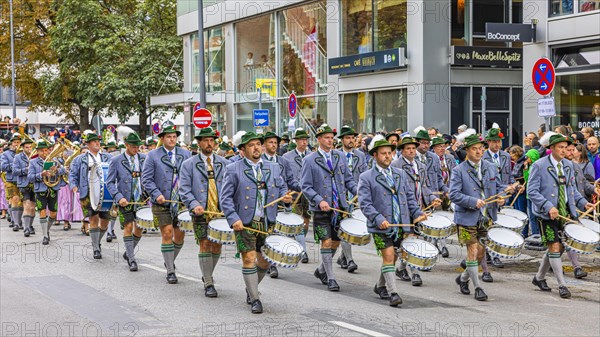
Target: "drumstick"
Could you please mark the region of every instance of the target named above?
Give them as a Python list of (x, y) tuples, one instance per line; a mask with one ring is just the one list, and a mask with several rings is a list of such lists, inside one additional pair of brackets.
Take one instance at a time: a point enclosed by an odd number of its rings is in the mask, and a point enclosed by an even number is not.
[(168, 203), (174, 203), (183, 204), (183, 202), (172, 200), (166, 200), (163, 202)]
[(599, 205), (600, 205), (600, 201), (599, 201), (593, 205), (593, 207), (588, 210), (584, 213), (583, 213), (581, 217), (585, 217), (590, 215), (588, 214), (593, 210)]
[(432, 204), (423, 209), (421, 210), (424, 212), (429, 209), (433, 207), (435, 204)]
[(334, 211), (347, 215), (351, 216), (352, 214), (348, 212), (338, 209), (334, 208), (330, 208), (330, 210)]
[(225, 214), (221, 212), (216, 212), (208, 211), (205, 210), (203, 213), (211, 215), (223, 216)]
[(559, 215), (557, 215), (557, 217), (562, 219), (565, 220), (565, 221), (570, 223), (575, 222), (575, 220)]
[(503, 191), (501, 192), (496, 194), (485, 199), (483, 200), (486, 201), (496, 198), (500, 195), (506, 192)]
[(287, 193), (283, 197), (279, 198), (264, 206), (264, 208), (267, 208), (279, 202), (285, 198), (289, 195), (293, 194), (298, 192), (292, 191)]
[(265, 232), (258, 230), (255, 229), (250, 227), (244, 227), (246, 226), (242, 227), (246, 230), (259, 233), (259, 234), (268, 235), (270, 235), (266, 232)]
[(388, 227), (413, 227), (416, 225), (414, 224), (389, 224)]
[(510, 207), (513, 207), (514, 203), (515, 203), (519, 196), (522, 192), (524, 190), (520, 189), (519, 189), (518, 193), (516, 195), (510, 205)]
[(298, 195), (298, 196), (294, 202), (292, 203), (292, 207), (296, 205), (300, 200), (302, 196), (303, 192), (300, 192)]
[(352, 204), (356, 202), (358, 198), (358, 195), (355, 196), (350, 200), (349, 201), (350, 204)]

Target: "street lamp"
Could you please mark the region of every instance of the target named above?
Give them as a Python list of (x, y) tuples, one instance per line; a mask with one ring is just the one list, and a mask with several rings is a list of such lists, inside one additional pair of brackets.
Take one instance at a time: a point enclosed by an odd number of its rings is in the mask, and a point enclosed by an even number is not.
[(12, 76), (11, 87), (12, 95), (12, 99), (13, 121), (16, 117), (16, 85), (15, 72), (14, 49), (14, 40), (13, 17), (13, 11), (12, 7), (13, 3), (13, 0), (9, 0), (10, 22), (10, 29), (11, 51), (11, 62)]

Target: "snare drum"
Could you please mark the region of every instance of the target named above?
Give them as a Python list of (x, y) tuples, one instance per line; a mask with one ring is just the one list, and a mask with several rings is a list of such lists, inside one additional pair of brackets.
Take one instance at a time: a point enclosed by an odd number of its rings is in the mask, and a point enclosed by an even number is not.
[(505, 228), (494, 227), (488, 230), (488, 242), (486, 246), (487, 251), (493, 256), (509, 259), (515, 259), (521, 254), (521, 250), (524, 244), (524, 240), (522, 236), (515, 231)]
[(594, 252), (600, 240), (598, 233), (594, 232), (593, 230), (578, 224), (567, 224), (564, 228), (564, 237), (563, 244), (569, 247), (578, 253), (583, 254), (590, 254)]
[(505, 214), (498, 213), (497, 215), (497, 219), (495, 222), (495, 224), (503, 228), (505, 228), (513, 231), (519, 233), (521, 233), (522, 229), (524, 228), (525, 224), (524, 222), (512, 216)]
[(448, 237), (453, 234), (452, 221), (436, 212), (436, 213), (430, 215), (427, 220), (420, 222), (419, 225), (420, 226), (419, 230), (422, 236), (429, 238), (438, 239), (443, 239)]
[(403, 240), (401, 244), (402, 249), (407, 255), (406, 263), (411, 267), (421, 270), (431, 270), (435, 265), (439, 252), (436, 246), (426, 241), (412, 237)]
[(349, 244), (361, 246), (366, 245), (370, 242), (371, 238), (370, 234), (367, 230), (366, 222), (352, 218), (346, 218), (340, 222), (340, 227), (338, 233), (338, 237), (342, 240), (349, 243)]
[(276, 219), (276, 223), (273, 229), (276, 233), (287, 236), (293, 237), (302, 233), (304, 228), (304, 221), (303, 217), (297, 214), (288, 212), (278, 212)]
[(500, 209), (498, 213), (500, 214), (504, 214), (518, 219), (523, 222), (523, 227), (528, 224), (528, 215), (525, 213), (521, 211), (517, 210), (513, 208), (509, 208), (505, 207), (505, 208)]
[(265, 240), (265, 244), (262, 246), (261, 250), (263, 257), (271, 264), (286, 268), (293, 268), (297, 266), (302, 254), (304, 250), (300, 244), (293, 239), (279, 235), (270, 235)]
[(592, 220), (588, 219), (579, 219), (580, 222), (586, 227), (590, 229), (595, 232), (600, 234), (600, 223), (598, 223)]
[(360, 209), (356, 209), (352, 211), (352, 218), (362, 221), (366, 223), (367, 222), (367, 218), (364, 215)]
[(449, 211), (435, 211), (434, 215), (437, 215), (442, 216), (446, 218), (452, 222), (453, 224), (454, 222), (454, 213)]
[(157, 230), (154, 226), (153, 217), (151, 206), (146, 206), (138, 209), (135, 214), (136, 216), (136, 226), (142, 229), (146, 229), (152, 231)]
[(181, 230), (187, 233), (192, 233), (194, 232), (194, 228), (192, 218), (190, 212), (186, 209), (187, 210), (180, 211), (178, 214), (178, 225), (180, 229)]
[(208, 224), (208, 240), (212, 242), (224, 245), (235, 245), (236, 243), (234, 231), (230, 227), (226, 219), (221, 218), (211, 220)]
[(99, 212), (109, 212), (114, 202), (112, 195), (109, 192), (107, 186), (107, 182), (109, 163), (101, 162), (93, 165), (88, 174), (90, 204), (93, 210)]

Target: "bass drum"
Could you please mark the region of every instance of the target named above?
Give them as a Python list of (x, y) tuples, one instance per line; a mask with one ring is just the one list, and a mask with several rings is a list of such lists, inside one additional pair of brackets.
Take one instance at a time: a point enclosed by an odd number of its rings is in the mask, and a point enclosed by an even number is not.
[(107, 186), (107, 182), (109, 163), (102, 162), (93, 165), (90, 170), (88, 176), (88, 180), (90, 203), (93, 210), (99, 212), (109, 212), (114, 202), (113, 198), (109, 192)]

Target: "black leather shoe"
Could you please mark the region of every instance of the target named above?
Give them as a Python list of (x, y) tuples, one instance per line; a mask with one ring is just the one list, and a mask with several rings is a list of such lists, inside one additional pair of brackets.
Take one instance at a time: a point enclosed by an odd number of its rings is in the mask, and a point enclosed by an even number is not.
[(487, 272), (484, 272), (482, 276), (482, 280), (483, 282), (492, 283), (493, 281), (493, 277), (492, 279), (491, 273)]
[(132, 272), (138, 271), (138, 266), (136, 262), (137, 261), (133, 261), (129, 262), (129, 270)]
[(48, 245), (50, 240), (49, 239), (49, 238), (45, 236), (43, 239), (42, 244), (43, 245)]
[(102, 256), (99, 250), (95, 250), (93, 253), (93, 258), (96, 259), (102, 259)]
[(541, 291), (551, 291), (551, 289), (547, 284), (546, 280), (537, 280), (535, 276), (534, 277), (532, 281), (532, 284), (536, 285)]
[(580, 279), (585, 278), (588, 274), (587, 272), (583, 271), (584, 270), (580, 267), (578, 267), (574, 269), (574, 275), (576, 279)]
[(126, 252), (124, 252), (123, 255), (123, 259), (128, 263), (129, 263), (129, 259)]
[(108, 243), (112, 242), (112, 237), (109, 232), (108, 234), (107, 232), (106, 238), (106, 242)]
[(445, 258), (449, 257), (449, 252), (447, 248), (445, 247), (444, 246), (441, 250), (441, 254), (443, 258)]
[(328, 290), (330, 291), (334, 291), (336, 292), (340, 290), (340, 288), (338, 284), (335, 279), (332, 279), (328, 281)]
[(559, 286), (559, 294), (561, 298), (567, 299), (571, 297), (571, 294), (567, 287), (563, 285), (564, 286)]
[(377, 284), (375, 284), (374, 289), (373, 289), (376, 294), (379, 295), (380, 299), (388, 299), (390, 298), (390, 294), (388, 292), (386, 287), (385, 286), (381, 287), (377, 287)]
[(205, 287), (205, 296), (208, 297), (214, 298), (218, 296), (218, 294), (214, 286), (212, 285), (208, 285), (210, 286)]
[(504, 263), (497, 257), (493, 257), (492, 261), (492, 265), (495, 267), (500, 268), (504, 268)]
[(30, 232), (29, 228), (25, 228), (23, 233), (25, 237), (29, 237), (30, 236)]
[(466, 260), (462, 260), (460, 264), (460, 266), (464, 271), (466, 268)]
[(421, 286), (423, 282), (419, 274), (413, 274), (412, 279), (412, 286)]
[(398, 278), (403, 281), (407, 282), (411, 281), (411, 279), (406, 269), (405, 268), (403, 269), (396, 269), (396, 271), (395, 273)]
[(30, 235), (35, 235), (35, 231), (34, 227), (30, 226), (29, 229)]
[(469, 281), (464, 282), (462, 281), (461, 280), (461, 275), (458, 275), (456, 279), (456, 282), (459, 286), (461, 294), (468, 295), (470, 294), (469, 285)]
[(309, 260), (308, 256), (306, 252), (303, 252), (302, 255), (301, 262), (305, 264), (309, 262)]
[(358, 269), (358, 267), (356, 263), (352, 260), (349, 260), (347, 266), (349, 274), (350, 273), (352, 273)]
[(246, 292), (247, 296), (246, 298), (246, 302), (248, 305), (252, 304), (252, 301), (246, 288)]
[(347, 269), (348, 267), (348, 262), (346, 260), (345, 256), (341, 255), (337, 260), (337, 264), (343, 269)]
[(317, 267), (313, 275), (321, 281), (323, 285), (327, 285), (328, 284), (327, 280), (327, 276), (326, 273), (320, 273), (318, 269)]
[(278, 271), (276, 267), (272, 265), (269, 268), (270, 273), (268, 274), (270, 274), (270, 278), (278, 278)]
[(18, 225), (14, 225), (12, 229), (14, 232), (18, 232), (19, 230), (19, 226)]
[(254, 300), (251, 304), (251, 312), (254, 314), (259, 314), (263, 312), (263, 309), (261, 301), (257, 299), (258, 300)]
[(176, 276), (175, 273), (169, 273), (166, 278), (168, 283), (171, 284), (175, 284), (179, 281), (178, 280)]
[(488, 297), (485, 292), (484, 292), (482, 288), (477, 287), (475, 290), (475, 293), (474, 298), (479, 301), (487, 301)]
[(13, 228), (14, 226), (13, 222), (12, 224), (11, 222), (9, 225), (9, 228)]
[(402, 300), (400, 296), (396, 293), (392, 293), (390, 296), (389, 301), (389, 305), (393, 307), (395, 307), (401, 304), (402, 304)]
[(117, 237), (115, 234), (114, 229), (110, 234), (113, 240), (114, 238), (116, 241)]
[(19, 225), (19, 230), (24, 230), (24, 229), (23, 225)]

